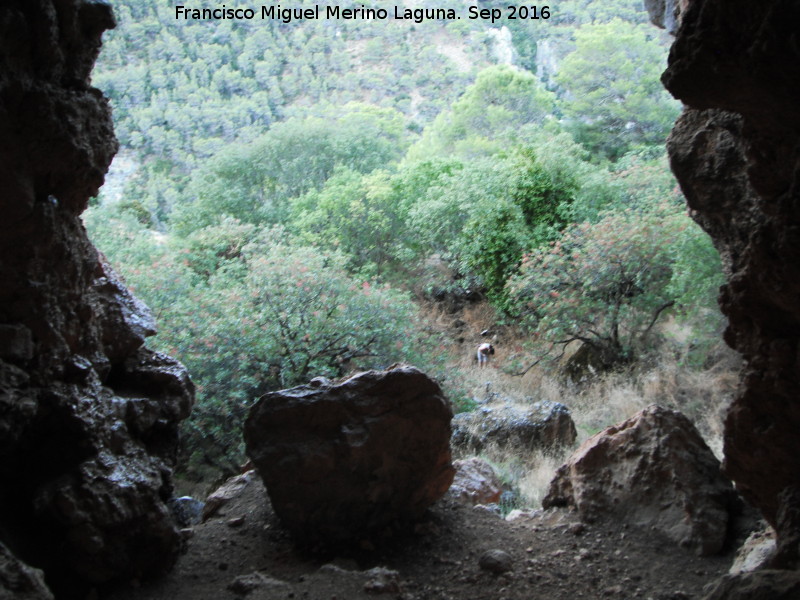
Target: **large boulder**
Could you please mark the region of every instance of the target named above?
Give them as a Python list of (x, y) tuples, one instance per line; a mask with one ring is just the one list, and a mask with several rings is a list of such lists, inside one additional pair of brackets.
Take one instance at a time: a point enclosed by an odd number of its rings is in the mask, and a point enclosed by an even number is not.
[(438, 384), (414, 367), (402, 365), (384, 371), (363, 372), (338, 383), (317, 379), (313, 384), (267, 394), (250, 411), (244, 430), (247, 452), (264, 482), (276, 514), (301, 543), (335, 545), (375, 538), (393, 525), (417, 518), (450, 487), (454, 475), (449, 444), (452, 411)]
[(545, 451), (572, 446), (575, 442), (577, 435), (576, 429), (568, 408), (564, 404), (548, 401), (541, 401), (526, 405), (506, 403), (483, 406), (474, 411), (456, 415), (453, 421), (453, 446), (471, 453), (477, 453), (488, 447), (511, 448), (521, 452), (539, 449)]
[(735, 497), (732, 484), (721, 475), (719, 463), (689, 420), (680, 413), (653, 405), (644, 409), (621, 424), (608, 428), (589, 439), (559, 468), (543, 501), (543, 507), (572, 507), (587, 521), (608, 519), (654, 528), (682, 546), (694, 549), (700, 555), (714, 554), (722, 549), (727, 537), (730, 513)]
[[(108, 100), (90, 84), (90, 73), (100, 47), (102, 32), (115, 24), (108, 2), (81, 0), (28, 0), (0, 3), (0, 263), (0, 475), (0, 540), (23, 562), (44, 571), (47, 583), (58, 598), (83, 597), (91, 587), (158, 574), (173, 565), (182, 541), (166, 504), (172, 494), (172, 469), (177, 454), (179, 421), (188, 415), (193, 399), (193, 387), (184, 368), (175, 360), (145, 348), (145, 339), (154, 333), (154, 320), (146, 307), (133, 297), (91, 244), (79, 216), (98, 191), (117, 147)], [(0, 576), (0, 595), (15, 593), (6, 579)]]

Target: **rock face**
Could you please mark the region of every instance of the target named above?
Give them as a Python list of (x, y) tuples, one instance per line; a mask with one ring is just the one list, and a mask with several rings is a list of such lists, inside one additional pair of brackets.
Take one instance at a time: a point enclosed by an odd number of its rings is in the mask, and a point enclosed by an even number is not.
[(53, 600), (53, 595), (44, 582), (43, 573), (26, 565), (17, 559), (4, 545), (0, 543), (0, 599), (13, 598), (17, 600)]
[(547, 451), (551, 449), (571, 446), (576, 441), (577, 433), (568, 408), (563, 404), (547, 401), (541, 401), (528, 406), (513, 405), (485, 406), (473, 412), (457, 414), (453, 421), (453, 445), (471, 452), (479, 452), (487, 446), (512, 447), (524, 452), (537, 449)]
[(247, 451), (264, 482), (277, 515), (301, 543), (335, 545), (372, 538), (395, 523), (416, 519), (450, 487), (454, 474), (449, 446), (451, 410), (438, 384), (413, 367), (400, 365), (385, 371), (363, 372), (337, 384), (318, 381), (316, 386), (304, 386), (265, 395), (251, 410), (244, 429)]
[(722, 549), (728, 533), (729, 513), (734, 497), (732, 485), (720, 475), (720, 465), (693, 425), (680, 413), (655, 406), (650, 406), (622, 424), (609, 428), (587, 440), (557, 472), (543, 501), (543, 507), (567, 506), (575, 508), (584, 520), (613, 518), (617, 521), (653, 527), (684, 547), (692, 548), (702, 555), (714, 554)]
[(664, 28), (670, 33), (674, 34), (680, 24), (683, 12), (687, 9), (690, 0), (644, 0), (645, 9), (649, 12), (652, 22), (660, 27)]
[(800, 573), (796, 571), (781, 571), (767, 570), (754, 573), (748, 573), (725, 577), (718, 581), (707, 594), (703, 600), (795, 600), (800, 597)]
[(115, 25), (110, 7), (106, 2), (82, 0), (31, 0), (6, 2), (0, 8), (0, 215), (0, 419), (0, 540), (22, 561), (44, 570), (48, 585), (61, 597), (80, 597), (81, 587), (161, 572), (175, 561), (181, 541), (165, 503), (172, 494), (171, 468), (175, 460), (178, 422), (187, 416), (193, 401), (193, 387), (182, 365), (143, 346), (145, 337), (154, 333), (153, 319), (145, 307), (130, 294), (88, 240), (79, 215), (97, 192), (117, 147), (107, 100), (88, 83), (103, 31)]
[(800, 521), (795, 513), (800, 495), (800, 468), (796, 465), (800, 449), (800, 399), (796, 391), (800, 388), (800, 205), (800, 65), (796, 26), (800, 19), (800, 4), (790, 0), (756, 3), (739, 0), (692, 0), (685, 12), (663, 79), (667, 88), (688, 106), (675, 126), (668, 144), (672, 165), (696, 220), (709, 232), (722, 256), (729, 276), (720, 296), (720, 306), (730, 321), (725, 340), (745, 357), (740, 390), (730, 409), (725, 426), (725, 470), (745, 498), (763, 513), (768, 522), (777, 529), (779, 558), (787, 566), (800, 566)]

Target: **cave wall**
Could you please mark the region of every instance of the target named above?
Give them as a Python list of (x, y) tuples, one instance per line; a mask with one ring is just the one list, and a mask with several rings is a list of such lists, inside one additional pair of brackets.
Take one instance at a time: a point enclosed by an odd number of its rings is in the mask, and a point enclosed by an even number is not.
[(131, 295), (89, 241), (79, 216), (100, 187), (118, 145), (113, 133), (109, 103), (90, 83), (90, 73), (100, 48), (102, 32), (115, 26), (111, 7), (103, 0), (0, 0), (0, 482), (0, 545), (23, 562), (45, 571), (47, 583), (59, 595), (71, 596), (88, 587), (155, 574), (172, 566), (180, 548), (180, 537), (165, 504), (172, 494), (172, 467), (176, 458), (179, 421), (188, 415), (194, 398), (194, 387), (181, 363), (146, 348), (145, 338), (154, 333), (154, 322), (146, 307)]
[(745, 498), (757, 508), (778, 531), (780, 552), (775, 565), (798, 568), (798, 542), (800, 538), (800, 323), (800, 35), (800, 4), (794, 0), (773, 0), (757, 3), (741, 0), (691, 0), (679, 7), (680, 22), (663, 81), (668, 90), (686, 106), (667, 143), (671, 163), (695, 219), (712, 237), (723, 258), (728, 279), (720, 294), (720, 304), (729, 321), (725, 340), (745, 358), (739, 390), (726, 419), (724, 436), (725, 470)]

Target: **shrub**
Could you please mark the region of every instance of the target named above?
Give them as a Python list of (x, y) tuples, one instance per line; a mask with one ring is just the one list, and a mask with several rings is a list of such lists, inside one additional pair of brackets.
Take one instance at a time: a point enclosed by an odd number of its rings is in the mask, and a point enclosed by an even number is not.
[(670, 250), (680, 229), (686, 222), (677, 221), (672, 214), (631, 212), (620, 214), (608, 214), (594, 225), (585, 223), (569, 227), (561, 239), (548, 246), (537, 249), (524, 257), (519, 274), (509, 282), (508, 289), (513, 305), (525, 323), (544, 339), (556, 345), (578, 340), (595, 349), (608, 366), (632, 359), (646, 344), (656, 322), (675, 303), (669, 289), (673, 262)]

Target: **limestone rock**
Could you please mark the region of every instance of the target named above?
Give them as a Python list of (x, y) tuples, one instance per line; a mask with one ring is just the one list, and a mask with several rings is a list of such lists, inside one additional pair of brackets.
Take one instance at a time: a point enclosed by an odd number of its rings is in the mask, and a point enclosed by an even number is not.
[(732, 575), (760, 570), (768, 567), (770, 562), (773, 558), (776, 550), (776, 544), (774, 532), (770, 530), (765, 531), (756, 531), (751, 534), (737, 551), (736, 556), (729, 572)]
[(131, 295), (89, 241), (79, 215), (99, 188), (117, 147), (108, 100), (90, 85), (90, 72), (100, 48), (102, 31), (115, 26), (109, 2), (82, 0), (6, 2), (0, 10), (0, 226), (0, 479), (0, 528), (3, 538), (23, 561), (46, 572), (50, 586), (57, 597), (83, 597), (88, 587), (157, 574), (170, 567), (177, 556), (182, 540), (166, 505), (172, 494), (171, 475), (177, 451), (179, 422), (189, 414), (195, 392), (184, 368), (177, 361), (145, 348), (145, 339), (154, 332), (153, 320), (145, 306)]
[(250, 411), (244, 430), (247, 452), (264, 482), (276, 514), (300, 542), (335, 544), (352, 542), (375, 536), (396, 522), (416, 519), (449, 489), (454, 474), (449, 446), (451, 410), (438, 384), (414, 367), (400, 365), (385, 371), (370, 371), (358, 374), (340, 383), (318, 386), (302, 386), (265, 395)]
[(575, 441), (577, 433), (568, 408), (563, 404), (547, 401), (540, 401), (527, 406), (513, 404), (484, 406), (474, 411), (457, 415), (453, 420), (453, 445), (475, 454), (488, 446), (511, 447), (521, 451), (529, 451), (535, 449), (547, 450), (571, 446)]
[(475, 457), (454, 461), (455, 475), (452, 485), (448, 491), (447, 496), (469, 506), (498, 503), (504, 490), (501, 482), (491, 465), (482, 459)]
[(608, 428), (586, 441), (557, 472), (543, 501), (543, 507), (569, 506), (575, 508), (584, 520), (598, 520), (606, 518), (654, 528), (681, 545), (692, 548), (701, 555), (715, 554), (721, 550), (727, 537), (730, 507), (735, 496), (731, 483), (721, 476), (719, 463), (689, 420), (679, 413), (652, 405), (621, 424)]

